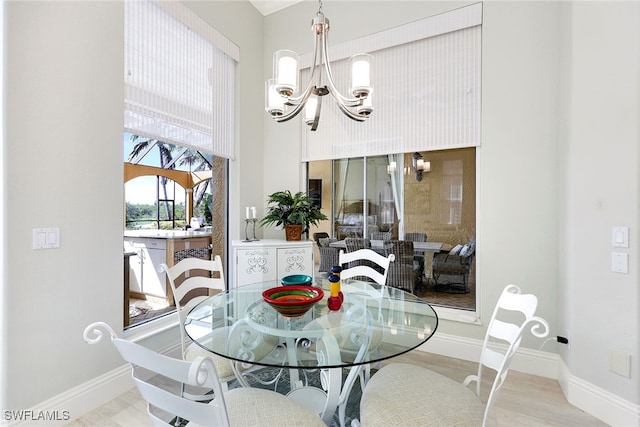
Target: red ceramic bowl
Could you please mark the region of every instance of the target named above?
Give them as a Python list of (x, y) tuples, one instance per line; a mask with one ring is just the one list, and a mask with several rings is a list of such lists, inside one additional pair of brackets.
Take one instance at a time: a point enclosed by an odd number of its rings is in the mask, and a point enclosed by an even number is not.
[(324, 292), (320, 289), (312, 286), (296, 285), (290, 286), (280, 286), (268, 289), (262, 293), (263, 299), (282, 315), (288, 317), (297, 317), (306, 313), (312, 306), (323, 298)]

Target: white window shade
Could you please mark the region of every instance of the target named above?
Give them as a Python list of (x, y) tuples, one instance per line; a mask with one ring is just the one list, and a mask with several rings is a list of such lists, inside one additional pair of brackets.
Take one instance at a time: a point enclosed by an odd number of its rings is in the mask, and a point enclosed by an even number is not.
[(234, 158), (234, 126), (235, 64), (239, 57), (239, 48), (228, 40), (187, 8), (178, 2), (125, 1), (125, 130), (133, 133), (228, 158)]
[[(318, 131), (312, 132), (303, 125), (302, 161), (309, 161), (381, 155), (406, 152), (480, 146), (481, 103), (481, 3), (464, 8), (385, 31), (334, 47), (329, 48), (333, 78), (342, 93), (347, 93), (350, 80), (348, 57), (363, 50), (374, 55), (371, 74), (373, 87), (372, 102), (375, 109), (370, 119), (364, 122), (355, 122), (344, 116), (330, 96), (323, 97)], [(307, 81), (309, 71), (309, 67), (303, 72), (302, 81)]]

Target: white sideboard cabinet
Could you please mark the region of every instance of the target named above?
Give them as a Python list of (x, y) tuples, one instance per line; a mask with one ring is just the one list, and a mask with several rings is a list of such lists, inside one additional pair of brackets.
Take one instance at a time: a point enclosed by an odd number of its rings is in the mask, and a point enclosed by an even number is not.
[(314, 269), (314, 260), (313, 241), (292, 241), (268, 239), (252, 242), (245, 242), (238, 240), (232, 241), (232, 278), (231, 285), (236, 287), (259, 282), (273, 280), (279, 280), (285, 276), (293, 274), (305, 274), (313, 277)]

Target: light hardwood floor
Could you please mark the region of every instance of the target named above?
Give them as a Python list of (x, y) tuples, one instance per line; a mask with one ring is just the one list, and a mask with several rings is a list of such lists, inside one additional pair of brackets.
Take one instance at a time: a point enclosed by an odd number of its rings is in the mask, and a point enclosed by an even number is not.
[[(511, 371), (493, 408), (492, 424), (502, 427), (525, 426), (579, 426), (584, 427), (607, 425), (568, 403), (565, 398), (557, 381)], [(146, 411), (146, 405), (135, 388), (124, 394), (67, 425), (68, 427), (107, 426), (118, 427), (141, 426), (152, 426)], [(477, 371), (477, 364), (474, 363), (418, 351), (413, 351), (393, 359), (392, 362), (404, 362), (426, 367), (461, 382), (468, 375)], [(491, 378), (484, 378), (483, 387), (487, 388)]]

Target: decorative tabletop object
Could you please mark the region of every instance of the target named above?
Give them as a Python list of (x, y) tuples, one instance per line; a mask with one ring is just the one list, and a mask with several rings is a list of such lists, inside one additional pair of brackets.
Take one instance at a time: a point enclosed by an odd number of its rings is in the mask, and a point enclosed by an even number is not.
[(312, 276), (301, 274), (295, 274), (293, 275), (289, 275), (282, 278), (281, 281), (282, 285), (286, 286), (299, 285), (311, 285), (313, 280)]
[(328, 308), (333, 311), (340, 310), (344, 297), (341, 291), (340, 276), (335, 274), (331, 274), (328, 278), (330, 285), (330, 296), (328, 300)]
[(298, 317), (303, 315), (315, 304), (323, 298), (324, 293), (321, 289), (311, 286), (296, 285), (298, 286), (279, 286), (265, 290), (262, 294), (263, 299), (277, 311), (282, 315), (286, 317)]

